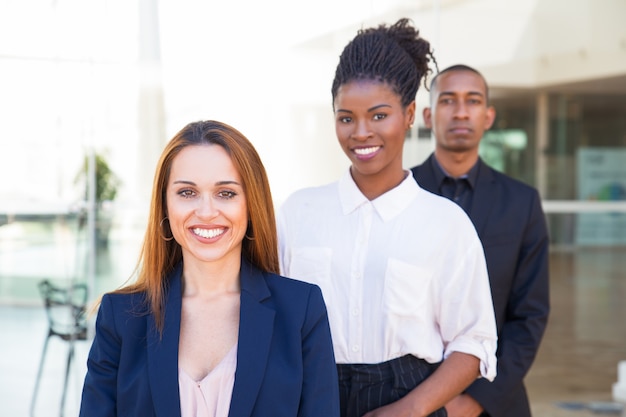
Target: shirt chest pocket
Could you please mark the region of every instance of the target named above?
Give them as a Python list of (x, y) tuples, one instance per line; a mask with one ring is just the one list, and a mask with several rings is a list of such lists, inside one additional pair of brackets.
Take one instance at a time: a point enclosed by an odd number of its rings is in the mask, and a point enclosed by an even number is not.
[(385, 282), (383, 294), (383, 307), (387, 313), (404, 317), (414, 317), (421, 316), (429, 299), (428, 295), (432, 292), (430, 288), (432, 277), (432, 272), (425, 268), (402, 261), (394, 259), (389, 259), (387, 265), (385, 273)]
[(301, 247), (299, 248), (294, 248), (291, 255), (289, 272), (289, 276), (293, 278), (313, 282), (330, 279), (332, 252), (330, 248), (308, 247)]
[(332, 252), (331, 248), (309, 247), (292, 248), (290, 259), (289, 270), (286, 272), (289, 277), (319, 285), (327, 303), (332, 291), (331, 270)]

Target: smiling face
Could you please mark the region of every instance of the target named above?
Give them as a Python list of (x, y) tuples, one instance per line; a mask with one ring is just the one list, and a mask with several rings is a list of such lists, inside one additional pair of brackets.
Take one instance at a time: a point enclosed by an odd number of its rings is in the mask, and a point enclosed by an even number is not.
[(467, 152), (478, 153), (478, 147), (484, 132), (490, 128), (495, 118), (495, 110), (488, 105), (486, 86), (481, 76), (471, 71), (463, 70), (456, 70), (440, 74), (436, 79), (436, 83), (431, 91), (431, 108), (424, 109), (424, 119), (426, 127), (433, 129), (435, 136), (438, 150), (445, 152), (451, 152), (462, 153)]
[(415, 113), (415, 101), (405, 108), (401, 103), (401, 97), (390, 88), (387, 84), (373, 81), (353, 81), (339, 87), (334, 101), (335, 123), (336, 134), (341, 147), (351, 161), (351, 173), (357, 185), (368, 198), (372, 199), (398, 185), (405, 176), (402, 165), (402, 153), (406, 132), (413, 122)]
[(182, 248), (184, 262), (239, 262), (243, 239), (246, 232), (248, 221), (246, 199), (241, 178), (227, 152), (220, 145), (192, 145), (183, 149), (173, 160), (166, 191), (167, 213), (171, 230), (175, 239)]

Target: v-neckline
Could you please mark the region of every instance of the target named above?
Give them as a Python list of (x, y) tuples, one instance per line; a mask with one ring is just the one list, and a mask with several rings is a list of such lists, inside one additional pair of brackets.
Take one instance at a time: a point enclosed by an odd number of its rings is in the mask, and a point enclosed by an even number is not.
[(226, 360), (231, 358), (236, 352), (237, 343), (235, 343), (229, 350), (223, 358), (208, 372), (204, 377), (199, 380), (196, 380), (190, 376), (190, 374), (183, 368), (179, 366), (179, 372), (186, 376), (190, 380), (199, 385), (201, 384), (208, 378), (215, 373), (215, 371), (224, 366)]

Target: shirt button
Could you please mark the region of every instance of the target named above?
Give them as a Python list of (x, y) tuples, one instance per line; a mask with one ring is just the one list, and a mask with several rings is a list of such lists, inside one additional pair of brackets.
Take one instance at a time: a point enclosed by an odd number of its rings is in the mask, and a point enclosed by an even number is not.
[(352, 314), (353, 316), (357, 316), (359, 313), (359, 309), (356, 308), (352, 310)]
[(352, 347), (352, 351), (354, 352), (358, 352), (360, 349), (361, 348), (357, 345), (353, 345)]

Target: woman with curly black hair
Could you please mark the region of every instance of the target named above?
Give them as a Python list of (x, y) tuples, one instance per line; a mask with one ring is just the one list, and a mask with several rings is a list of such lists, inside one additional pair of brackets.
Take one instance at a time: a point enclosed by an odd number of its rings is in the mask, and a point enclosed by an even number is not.
[(320, 285), (327, 305), (339, 378), (341, 413), (342, 417), (407, 416), (447, 416), (444, 405), (478, 377), (493, 379), (495, 375), (496, 327), (483, 249), (473, 225), (462, 209), (451, 201), (421, 189), (402, 164), (403, 145), (407, 132), (415, 121), (417, 89), (430, 71), (429, 62), (435, 62), (430, 45), (405, 18), (395, 23), (361, 30), (342, 52), (332, 86), (333, 109), (337, 139), (352, 165), (339, 181), (323, 186), (300, 190), (291, 195), (280, 209), (278, 219), (281, 270), (284, 275)]

